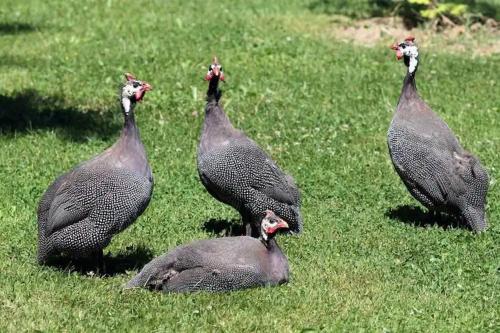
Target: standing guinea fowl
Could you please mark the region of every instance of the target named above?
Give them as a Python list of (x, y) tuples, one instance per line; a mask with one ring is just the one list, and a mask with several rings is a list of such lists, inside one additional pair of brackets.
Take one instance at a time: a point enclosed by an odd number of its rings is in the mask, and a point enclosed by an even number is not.
[(278, 230), (288, 228), (288, 224), (271, 211), (266, 211), (264, 218), (261, 218), (261, 235), (259, 239), (247, 236), (229, 237), (195, 241), (189, 244), (177, 247), (165, 254), (154, 259), (143, 268), (125, 287), (130, 288), (146, 287), (167, 292), (185, 292), (204, 291), (219, 292), (256, 287), (277, 285), (287, 282), (289, 278), (289, 269), (287, 259), (274, 239), (274, 236)]
[(281, 171), (272, 159), (252, 140), (241, 131), (234, 128), (219, 102), (221, 95), (218, 85), (219, 81), (224, 81), (224, 72), (215, 57), (205, 78), (209, 83), (204, 121), (198, 151), (198, 170), (201, 181), (211, 195), (218, 200), (231, 206), (240, 212), (247, 234), (255, 237), (259, 236), (260, 216), (262, 211), (271, 210), (284, 219), (289, 223), (291, 232), (298, 233), (302, 230), (302, 220), (299, 209), (300, 205), (300, 193), (292, 177)]
[(125, 121), (121, 135), (117, 142), (105, 151), (57, 178), (42, 196), (38, 209), (38, 234), (39, 238), (38, 259), (39, 264), (45, 264), (52, 254), (64, 253), (74, 257), (90, 257), (97, 260), (100, 269), (102, 269), (103, 259), (102, 249), (108, 245), (112, 237), (126, 228), (145, 210), (151, 198), (153, 186), (153, 178), (144, 147), (140, 139), (139, 132), (134, 119), (134, 109), (137, 102), (141, 101), (145, 94), (151, 87), (148, 83), (135, 79), (131, 74), (125, 74), (127, 81), (121, 90), (120, 99)]
[(409, 37), (404, 41), (391, 47), (395, 50), (398, 60), (404, 57), (404, 62), (408, 69), (397, 107), (388, 132), (388, 147), (393, 164), (397, 172), (412, 195), (430, 210), (441, 211), (457, 216), (475, 231), (480, 232), (486, 228), (485, 205), (488, 186), (488, 175), (476, 157), (463, 149), (454, 134), (447, 125), (419, 96), (416, 89), (415, 76), (419, 63), (418, 50), (413, 37)]

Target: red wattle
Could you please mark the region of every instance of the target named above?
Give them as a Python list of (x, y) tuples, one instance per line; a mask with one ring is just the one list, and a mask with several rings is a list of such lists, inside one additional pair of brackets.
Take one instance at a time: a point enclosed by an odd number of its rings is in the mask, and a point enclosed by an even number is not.
[(141, 101), (144, 95), (145, 94), (143, 90), (140, 90), (135, 93), (135, 98), (137, 102)]
[(268, 228), (266, 232), (267, 232), (268, 235), (272, 235), (273, 234), (276, 232), (277, 228), (273, 227), (269, 227), (271, 228)]

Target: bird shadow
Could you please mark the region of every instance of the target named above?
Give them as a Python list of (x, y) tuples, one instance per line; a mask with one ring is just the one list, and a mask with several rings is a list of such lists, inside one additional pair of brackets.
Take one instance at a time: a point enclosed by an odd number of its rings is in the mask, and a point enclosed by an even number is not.
[(8, 55), (9, 54), (5, 54), (2, 56), (2, 60), (0, 63), (0, 67), (12, 68), (15, 67), (21, 67), (19, 68), (27, 67), (27, 62), (23, 59), (21, 57)]
[(6, 23), (8, 22), (4, 22), (0, 23), (0, 35), (8, 35), (26, 33), (35, 31), (37, 28), (31, 24), (18, 22), (14, 22)]
[(6, 136), (38, 130), (54, 130), (64, 138), (73, 141), (85, 141), (90, 137), (98, 137), (103, 139), (107, 139), (111, 136), (116, 134), (120, 126), (117, 117), (117, 112), (112, 112), (108, 109), (96, 110), (80, 110), (75, 107), (68, 107), (62, 98), (51, 96), (43, 96), (33, 90), (27, 90), (12, 96), (0, 95), (0, 135)]
[(431, 226), (438, 226), (446, 230), (454, 228), (467, 228), (458, 219), (453, 216), (443, 213), (428, 211), (424, 211), (421, 207), (408, 205), (403, 205), (395, 208), (391, 208), (386, 211), (385, 216), (391, 219), (396, 220), (402, 223), (423, 228)]
[(111, 277), (131, 271), (142, 267), (153, 259), (154, 255), (150, 249), (143, 246), (139, 246), (135, 247), (128, 247), (115, 255), (105, 254), (104, 257), (104, 272), (98, 272), (96, 262), (97, 261), (84, 258), (73, 258), (62, 255), (56, 256), (50, 259), (47, 265), (53, 268), (66, 272), (76, 272), (83, 275), (96, 275), (102, 277)]
[(202, 226), (202, 229), (207, 232), (221, 237), (234, 236), (238, 236), (245, 235), (245, 230), (240, 220), (236, 219), (227, 220), (223, 219), (211, 219), (204, 222)]

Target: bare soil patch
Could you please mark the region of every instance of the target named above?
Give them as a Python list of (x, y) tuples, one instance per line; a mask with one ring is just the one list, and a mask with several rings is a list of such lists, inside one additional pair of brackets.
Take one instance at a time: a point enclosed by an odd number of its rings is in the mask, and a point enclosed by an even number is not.
[(328, 28), (328, 34), (334, 38), (348, 42), (353, 42), (360, 45), (368, 47), (374, 47), (384, 43), (388, 45), (393, 42), (401, 40), (408, 35), (412, 35), (416, 37), (418, 43), (423, 47), (439, 46), (440, 50), (446, 52), (470, 52), (476, 56), (480, 56), (496, 54), (500, 54), (500, 31), (498, 23), (492, 20), (483, 25), (481, 24), (475, 24), (468, 28), (461, 26), (450, 26), (440, 31), (430, 28), (414, 28), (410, 30), (407, 29), (400, 18), (384, 17), (353, 21), (344, 19), (334, 18)]

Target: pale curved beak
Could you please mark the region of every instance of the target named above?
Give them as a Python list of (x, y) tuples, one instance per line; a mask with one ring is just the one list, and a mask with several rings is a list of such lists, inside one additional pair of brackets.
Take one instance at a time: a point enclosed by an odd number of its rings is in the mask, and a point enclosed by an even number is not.
[(142, 83), (142, 87), (143, 91), (150, 91), (152, 90), (152, 86), (148, 83), (143, 81)]
[(280, 222), (277, 224), (277, 228), (280, 229), (289, 229), (289, 226), (287, 222), (281, 219), (280, 218)]
[(266, 210), (265, 213), (266, 213), (265, 218), (269, 219), (274, 218), (275, 218), (279, 221), (278, 222), (273, 230), (282, 229), (289, 229), (289, 226), (287, 222), (278, 216), (272, 211), (270, 210)]
[(213, 67), (212, 71), (215, 76), (219, 76), (220, 72), (220, 71), (218, 66), (214, 66), (214, 69)]

